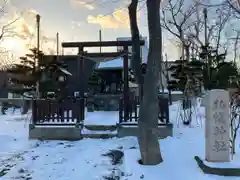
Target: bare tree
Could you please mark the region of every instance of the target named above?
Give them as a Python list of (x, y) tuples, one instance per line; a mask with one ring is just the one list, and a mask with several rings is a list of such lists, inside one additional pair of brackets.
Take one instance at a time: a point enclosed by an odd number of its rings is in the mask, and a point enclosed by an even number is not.
[(240, 101), (238, 92), (235, 94), (234, 94), (231, 100), (231, 108), (230, 125), (230, 144), (232, 156), (236, 153), (235, 147), (236, 145), (236, 140), (237, 136), (240, 126)]
[[(15, 34), (13, 25), (14, 25), (15, 21), (16, 22), (21, 18), (19, 17), (7, 22), (4, 21), (0, 22), (0, 45), (4, 40), (6, 38), (14, 38)], [(12, 63), (16, 61), (16, 59), (11, 51), (10, 51), (3, 46), (1, 46), (0, 49), (0, 64), (1, 70), (3, 70), (10, 66)], [(8, 1), (9, 0), (3, 0), (0, 4), (0, 18), (4, 18), (7, 13), (8, 13), (6, 9), (7, 9)]]
[[(227, 38), (223, 36), (227, 35), (226, 34), (226, 30), (227, 31), (225, 27), (226, 27), (227, 23), (228, 23), (231, 16), (231, 13), (227, 10), (222, 9), (224, 8), (218, 8), (216, 11), (217, 16), (215, 25), (213, 29), (213, 35), (212, 39), (213, 43), (216, 47), (217, 53), (219, 53), (221, 47), (224, 48), (224, 52), (226, 50), (224, 44), (227, 43)], [(225, 42), (222, 42), (220, 41), (224, 39), (226, 39)]]
[(227, 0), (223, 3), (226, 4), (232, 9), (234, 13), (237, 18), (240, 18), (240, 0)]
[[(193, 41), (197, 48), (201, 47), (205, 45), (205, 43), (210, 44), (219, 52), (221, 48), (223, 48), (225, 52), (225, 43), (226, 45), (228, 39), (226, 36), (228, 30), (227, 29), (227, 25), (231, 17), (231, 13), (225, 6), (209, 7), (207, 8), (203, 6), (199, 4), (198, 3), (196, 10), (194, 14), (195, 20), (186, 32), (187, 36)], [(203, 12), (204, 8), (206, 8), (207, 12), (207, 22), (205, 25), (204, 14)], [(205, 33), (205, 29), (206, 27), (206, 31)]]
[[(196, 4), (196, 10), (194, 14), (195, 20), (196, 21), (192, 23), (192, 26), (188, 26), (187, 35), (188, 36), (196, 43), (193, 43), (200, 47), (204, 46), (204, 40), (201, 38), (204, 27), (204, 21), (202, 17), (203, 17), (202, 14), (203, 8), (198, 4)], [(212, 34), (210, 32), (212, 31), (213, 27), (208, 28), (209, 30), (209, 31), (208, 35)], [(208, 39), (211, 37), (207, 37)]]
[(19, 18), (16, 19), (7, 24), (2, 26), (1, 28), (0, 37), (0, 41), (4, 39), (5, 38), (9, 37), (13, 38), (16, 34), (14, 31), (13, 27), (12, 26)]
[(159, 12), (161, 0), (147, 0), (148, 27), (149, 33), (149, 51), (147, 65), (147, 73), (144, 80), (144, 94), (143, 99), (140, 106), (139, 117), (139, 137), (138, 139), (140, 147), (141, 157), (142, 163), (146, 165), (155, 165), (163, 161), (160, 150), (160, 146), (158, 140), (157, 135), (155, 130), (158, 128), (158, 93), (157, 88), (158, 90), (159, 74), (159, 67), (161, 66), (162, 56), (162, 32), (160, 22), (160, 12)]
[[(17, 34), (14, 31), (14, 29), (12, 25), (20, 19), (20, 17), (16, 18), (13, 20), (5, 24), (0, 24), (0, 40), (1, 42), (4, 38), (8, 37), (12, 37), (11, 38), (15, 36)], [(3, 18), (6, 13), (7, 13), (5, 9), (8, 3), (8, 2), (9, 1), (5, 0), (2, 2), (4, 3), (0, 5), (0, 19), (2, 16)]]
[(182, 57), (185, 58), (186, 56), (186, 60), (189, 60), (190, 56), (190, 48), (191, 42), (188, 36), (186, 36), (186, 32), (192, 24), (192, 20), (191, 17), (192, 17), (194, 13), (196, 8), (195, 3), (189, 5), (185, 5), (188, 4), (183, 0), (168, 0), (168, 2), (162, 10), (162, 16), (163, 14), (161, 26), (169, 32), (180, 40), (182, 44)]
[(239, 45), (240, 35), (240, 31), (238, 30), (233, 29), (233, 30), (236, 34), (235, 37), (229, 38), (229, 39), (234, 41), (233, 52), (234, 52), (233, 59), (234, 64), (236, 64), (236, 62), (238, 58), (239, 54), (238, 55), (238, 50), (239, 46), (237, 45)]

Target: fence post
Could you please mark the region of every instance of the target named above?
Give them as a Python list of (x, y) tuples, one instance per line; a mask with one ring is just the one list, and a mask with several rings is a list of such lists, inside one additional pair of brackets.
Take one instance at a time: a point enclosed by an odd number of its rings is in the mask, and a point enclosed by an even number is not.
[(128, 102), (129, 104), (128, 105), (129, 109), (128, 113), (129, 112), (128, 118), (129, 116), (129, 122), (132, 122), (133, 118), (132, 116), (134, 103), (133, 97), (131, 97), (131, 99), (130, 97)]
[(78, 97), (76, 103), (79, 104), (79, 111), (80, 109), (79, 113), (80, 111), (79, 118), (77, 120), (77, 124), (81, 124), (79, 123), (84, 121), (85, 111), (85, 103), (84, 99), (85, 101), (84, 97), (80, 97), (79, 99)]
[(159, 96), (158, 98), (159, 114), (159, 120), (163, 123), (168, 124), (169, 122), (169, 102), (168, 98), (164, 98), (166, 97)]
[(138, 106), (139, 102), (138, 104), (139, 100), (138, 97), (135, 97), (134, 106), (134, 112), (135, 116), (134, 114), (135, 118), (135, 122), (138, 122)]
[(119, 123), (122, 123), (123, 121), (123, 113), (122, 115), (123, 111), (123, 99), (124, 98), (120, 97), (119, 104)]
[(35, 125), (37, 120), (37, 103), (35, 99), (33, 100), (32, 101), (32, 124)]
[(168, 124), (169, 122), (169, 99), (167, 98), (163, 99), (165, 100), (165, 104), (164, 102), (165, 108), (164, 106), (165, 112), (165, 123)]

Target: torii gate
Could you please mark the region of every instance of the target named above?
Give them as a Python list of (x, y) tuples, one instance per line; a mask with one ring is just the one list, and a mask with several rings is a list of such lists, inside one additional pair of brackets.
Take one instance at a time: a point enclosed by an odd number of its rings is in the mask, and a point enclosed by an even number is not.
[[(94, 53), (94, 57), (103, 57), (105, 58), (110, 57), (114, 57), (123, 55), (123, 59), (124, 79), (124, 88), (123, 92), (124, 104), (124, 118), (125, 120), (129, 119), (129, 105), (128, 107), (129, 101), (129, 86), (128, 73), (129, 66), (128, 62), (129, 58), (128, 54), (129, 52), (127, 47), (132, 46), (132, 41), (126, 41), (128, 40), (124, 41), (100, 41), (80, 42), (63, 42), (62, 45), (63, 48), (78, 48), (79, 61), (78, 62), (78, 76), (80, 81), (78, 81), (79, 85), (78, 87), (81, 87), (83, 80), (84, 73), (83, 72), (83, 62), (84, 56), (88, 57), (88, 53), (84, 53), (84, 48), (87, 47), (121, 47), (123, 48), (123, 52), (110, 52), (112, 53), (107, 52), (103, 53), (104, 52)], [(82, 105), (79, 107), (83, 107), (83, 109), (81, 109), (81, 115), (80, 120), (83, 121), (84, 119), (84, 104), (80, 104)], [(79, 95), (82, 98), (84, 98), (84, 92), (83, 88), (80, 88)], [(145, 41), (144, 40), (140, 40), (140, 46), (144, 45)], [(93, 53), (89, 53), (90, 57)]]

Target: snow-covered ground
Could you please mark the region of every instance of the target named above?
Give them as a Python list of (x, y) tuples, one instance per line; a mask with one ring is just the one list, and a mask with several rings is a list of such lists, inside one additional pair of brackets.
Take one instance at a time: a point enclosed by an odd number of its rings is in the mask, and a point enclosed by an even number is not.
[(85, 113), (86, 115), (84, 122), (85, 125), (117, 125), (115, 124), (119, 121), (118, 120), (119, 113), (114, 111), (104, 112), (105, 111), (102, 111), (98, 112), (87, 112)]
[[(112, 174), (122, 175), (121, 180), (138, 180), (142, 179), (151, 180), (221, 180), (229, 179), (234, 180), (240, 179), (240, 177), (223, 177), (211, 175), (205, 175), (198, 167), (194, 159), (196, 155), (204, 158), (204, 110), (202, 107), (195, 111), (191, 127), (184, 127), (178, 117), (178, 104), (175, 104), (170, 107), (170, 119), (174, 126), (174, 136), (159, 141), (164, 162), (156, 166), (142, 166), (137, 163), (140, 157), (137, 140), (135, 137), (106, 139), (102, 140), (90, 139), (84, 139), (80, 141), (73, 142), (61, 141), (50, 141), (28, 140), (28, 116), (21, 116), (17, 111), (13, 116), (9, 111), (8, 115), (2, 116), (1, 114), (0, 123), (0, 179), (6, 180), (10, 179), (39, 180), (101, 180), (106, 179)], [(106, 121), (109, 125), (112, 117), (113, 119), (112, 124), (116, 123), (116, 113), (100, 114), (96, 113), (96, 117), (89, 119), (87, 124), (94, 124), (94, 118), (100, 118), (100, 121)], [(116, 150), (124, 153), (123, 161), (114, 165), (113, 164), (110, 157), (102, 155), (109, 152), (111, 150)], [(223, 166), (229, 166), (240, 167), (240, 158), (239, 143), (237, 143), (237, 154), (232, 162), (221, 164)]]

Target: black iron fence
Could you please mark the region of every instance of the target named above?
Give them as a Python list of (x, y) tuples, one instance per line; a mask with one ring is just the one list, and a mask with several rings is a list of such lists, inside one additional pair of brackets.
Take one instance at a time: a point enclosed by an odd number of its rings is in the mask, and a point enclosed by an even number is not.
[[(136, 125), (138, 121), (139, 117), (139, 112), (140, 102), (139, 97), (131, 97), (127, 106), (128, 112), (128, 116), (124, 116), (124, 106), (125, 106), (123, 98), (120, 98), (119, 109), (119, 123), (125, 125)], [(164, 98), (159, 96), (158, 100), (159, 110), (159, 120), (158, 124), (160, 125), (164, 125), (169, 124), (169, 103), (168, 98)]]
[(76, 99), (55, 100), (49, 100), (45, 99), (39, 100), (33, 100), (32, 107), (32, 123), (35, 125), (73, 125), (80, 124), (84, 121), (85, 100), (84, 98), (77, 98), (79, 99), (74, 98)]

